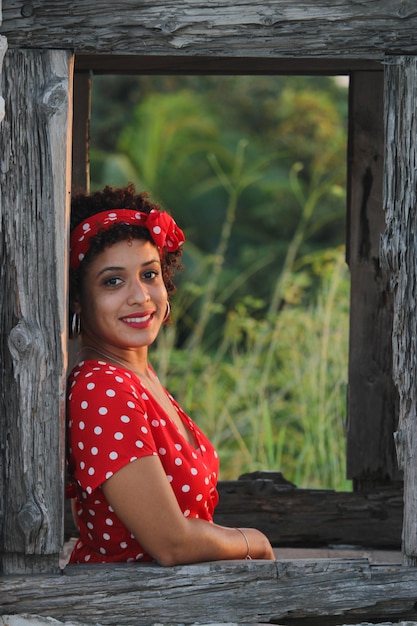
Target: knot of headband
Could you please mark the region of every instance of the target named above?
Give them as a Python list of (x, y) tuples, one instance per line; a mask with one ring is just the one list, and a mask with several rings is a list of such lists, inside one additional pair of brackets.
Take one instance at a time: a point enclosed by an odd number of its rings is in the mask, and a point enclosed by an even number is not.
[(169, 251), (176, 251), (185, 240), (184, 234), (169, 214), (163, 211), (152, 210), (148, 213), (130, 209), (114, 209), (95, 214), (79, 224), (70, 235), (70, 266), (73, 270), (78, 268), (89, 248), (91, 239), (100, 231), (107, 230), (117, 223), (126, 223), (145, 227), (149, 232), (156, 246), (161, 249), (165, 248)]

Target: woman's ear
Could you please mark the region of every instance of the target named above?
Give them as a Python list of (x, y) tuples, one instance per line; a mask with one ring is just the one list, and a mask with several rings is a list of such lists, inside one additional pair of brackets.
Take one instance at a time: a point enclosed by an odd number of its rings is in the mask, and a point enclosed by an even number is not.
[(72, 312), (75, 313), (79, 315), (81, 312), (81, 304), (79, 299), (78, 296), (70, 300), (70, 307)]

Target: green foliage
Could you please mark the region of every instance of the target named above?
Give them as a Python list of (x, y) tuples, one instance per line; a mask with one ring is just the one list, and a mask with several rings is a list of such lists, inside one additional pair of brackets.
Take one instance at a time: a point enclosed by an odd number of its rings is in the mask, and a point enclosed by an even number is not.
[[(346, 91), (330, 77), (98, 77), (93, 84), (92, 148), (91, 153), (92, 188), (133, 182), (169, 210), (186, 232), (185, 267), (174, 302), (174, 323), (162, 332), (152, 359), (161, 378), (219, 448), (223, 478), (234, 478), (242, 472), (257, 469), (279, 469), (298, 486), (348, 488), (344, 475), (348, 316), (348, 277), (343, 255), (345, 212)], [(120, 95), (112, 100), (107, 93)]]

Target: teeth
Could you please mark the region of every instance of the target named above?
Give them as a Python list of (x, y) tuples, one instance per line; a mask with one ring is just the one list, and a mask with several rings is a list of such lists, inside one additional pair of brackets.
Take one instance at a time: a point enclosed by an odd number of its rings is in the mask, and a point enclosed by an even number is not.
[(142, 323), (150, 319), (151, 315), (150, 314), (143, 317), (125, 318), (123, 318), (123, 321), (129, 323)]

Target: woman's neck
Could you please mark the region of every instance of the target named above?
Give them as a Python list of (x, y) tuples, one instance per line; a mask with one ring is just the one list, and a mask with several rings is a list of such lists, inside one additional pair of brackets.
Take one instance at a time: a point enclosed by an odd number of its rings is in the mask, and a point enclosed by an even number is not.
[(146, 355), (144, 359), (143, 356), (132, 350), (122, 354), (115, 353), (110, 349), (103, 350), (93, 345), (84, 345), (78, 353), (77, 357), (84, 359), (95, 359), (98, 357), (102, 357), (107, 362), (115, 364), (131, 370), (141, 376), (148, 377), (149, 375), (149, 368)]

